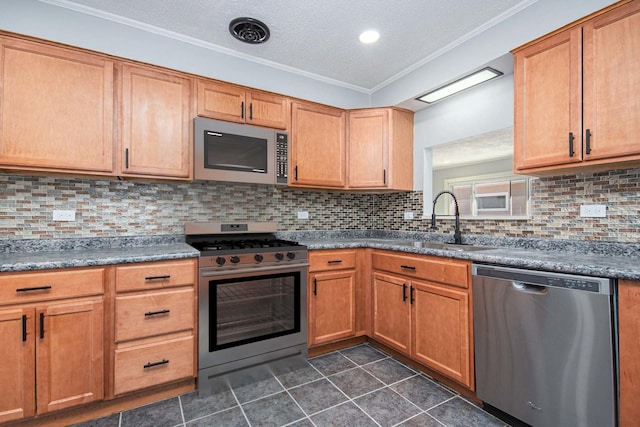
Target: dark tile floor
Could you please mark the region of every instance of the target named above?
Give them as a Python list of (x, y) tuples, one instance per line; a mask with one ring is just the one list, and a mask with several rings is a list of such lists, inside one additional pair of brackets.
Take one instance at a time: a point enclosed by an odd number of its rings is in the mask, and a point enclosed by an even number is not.
[(440, 385), (429, 377), (410, 368), (367, 344), (363, 344), (313, 358), (294, 371), (271, 375), (241, 386), (234, 386), (206, 398), (199, 398), (197, 391), (80, 424), (78, 426), (122, 427), (225, 426), (428, 426), (471, 426), (475, 427), (494, 426), (505, 427), (505, 423), (495, 418), (449, 389)]

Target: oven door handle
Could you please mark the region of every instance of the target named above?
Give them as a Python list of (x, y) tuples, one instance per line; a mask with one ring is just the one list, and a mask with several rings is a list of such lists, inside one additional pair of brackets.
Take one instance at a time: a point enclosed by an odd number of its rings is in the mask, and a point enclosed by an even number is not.
[(206, 269), (200, 272), (200, 277), (208, 277), (225, 276), (237, 274), (249, 274), (253, 276), (263, 272), (286, 271), (298, 270), (302, 268), (307, 268), (311, 265), (308, 263), (298, 263), (296, 264), (280, 265), (260, 267), (258, 268), (245, 268), (239, 269), (219, 270), (209, 271)]

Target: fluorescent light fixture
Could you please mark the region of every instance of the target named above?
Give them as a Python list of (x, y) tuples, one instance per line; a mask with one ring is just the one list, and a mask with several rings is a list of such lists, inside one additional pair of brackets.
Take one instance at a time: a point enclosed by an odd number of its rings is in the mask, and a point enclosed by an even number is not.
[(415, 99), (428, 103), (432, 103), (479, 84), (495, 78), (501, 76), (503, 73), (489, 67), (487, 67), (449, 84), (417, 98)]
[(359, 39), (361, 43), (366, 44), (370, 44), (375, 42), (380, 38), (380, 34), (377, 31), (373, 30), (368, 30), (360, 34)]

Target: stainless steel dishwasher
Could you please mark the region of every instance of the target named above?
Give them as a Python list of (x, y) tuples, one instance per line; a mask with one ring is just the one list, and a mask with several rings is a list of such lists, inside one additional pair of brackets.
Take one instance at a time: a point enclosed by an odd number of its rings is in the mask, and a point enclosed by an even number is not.
[(617, 377), (614, 326), (615, 282), (608, 279), (533, 271), (520, 269), (474, 264), (472, 268), (473, 290), (476, 390), (477, 396), (486, 403), (534, 427), (564, 426), (605, 427), (616, 425), (617, 401)]

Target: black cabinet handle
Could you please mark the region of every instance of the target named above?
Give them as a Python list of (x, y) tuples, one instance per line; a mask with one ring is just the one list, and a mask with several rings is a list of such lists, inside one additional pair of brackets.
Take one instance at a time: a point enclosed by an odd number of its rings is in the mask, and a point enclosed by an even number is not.
[(252, 103), (250, 103), (249, 108), (249, 119), (252, 120), (253, 120), (253, 114)]
[(245, 101), (241, 102), (241, 118), (243, 119), (245, 118), (244, 113), (244, 102)]
[(410, 289), (410, 304), (413, 304), (414, 302), (414, 291), (415, 289), (411, 284)]
[(143, 315), (148, 316), (162, 315), (171, 313), (169, 309), (165, 309), (163, 310), (152, 312), (148, 312)]
[(317, 280), (315, 277), (313, 280), (313, 294), (316, 295), (317, 295)]
[(330, 260), (329, 259), (328, 264), (335, 264), (342, 263), (342, 260)]
[(164, 280), (168, 279), (172, 276), (168, 275), (162, 275), (160, 276), (153, 276), (145, 277), (145, 281)]
[(16, 289), (16, 292), (25, 292), (38, 291), (49, 290), (53, 287), (49, 285), (45, 285), (47, 286), (33, 287), (20, 288)]
[(22, 341), (25, 342), (27, 341), (27, 315), (23, 315), (22, 318)]
[(575, 153), (574, 150), (574, 137), (573, 132), (569, 132), (569, 156), (572, 157), (573, 157)]
[(129, 167), (129, 150), (127, 147), (125, 150), (125, 168), (128, 169)]
[(414, 271), (416, 270), (416, 267), (404, 265), (399, 266), (403, 269), (406, 269)]
[(39, 315), (40, 332), (39, 335), (40, 335), (40, 339), (44, 339), (44, 317), (45, 317), (44, 313), (41, 312)]
[(404, 303), (407, 299), (407, 293), (406, 295), (407, 286), (404, 282), (403, 284), (403, 301)]
[(383, 184), (387, 185), (386, 184), (386, 169), (383, 169)]
[(591, 152), (590, 139), (591, 141), (591, 133), (590, 129), (586, 129), (585, 136), (585, 150), (586, 154), (590, 154)]
[(150, 362), (144, 365), (143, 368), (146, 369), (157, 366), (164, 365), (169, 363), (169, 360), (163, 359), (162, 361), (150, 363), (152, 362)]
[(297, 182), (298, 178), (298, 166), (295, 166), (294, 171), (295, 169), (295, 179)]

